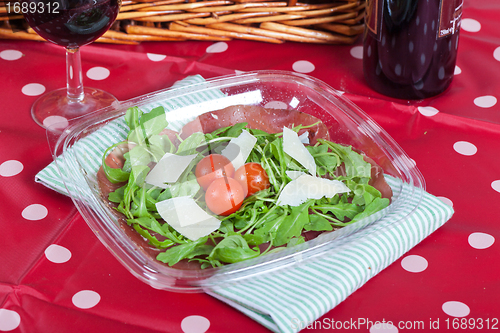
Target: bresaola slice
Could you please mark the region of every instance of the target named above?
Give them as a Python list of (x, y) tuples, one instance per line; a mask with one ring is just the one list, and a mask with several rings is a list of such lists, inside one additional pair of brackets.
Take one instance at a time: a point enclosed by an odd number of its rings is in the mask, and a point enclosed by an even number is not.
[(311, 145), (315, 144), (318, 138), (330, 140), (329, 131), (325, 124), (319, 119), (309, 114), (293, 110), (273, 109), (269, 109), (258, 106), (246, 105), (235, 105), (220, 110), (208, 112), (199, 116), (194, 120), (185, 125), (182, 129), (180, 135), (183, 140), (195, 132), (210, 133), (220, 128), (234, 125), (238, 123), (247, 122), (247, 127), (251, 129), (257, 129), (262, 130), (268, 133), (277, 133), (282, 132), (284, 126), (289, 128), (300, 125), (305, 126), (314, 125), (309, 128), (300, 130), (298, 134), (301, 135), (305, 132), (308, 132), (309, 141)]

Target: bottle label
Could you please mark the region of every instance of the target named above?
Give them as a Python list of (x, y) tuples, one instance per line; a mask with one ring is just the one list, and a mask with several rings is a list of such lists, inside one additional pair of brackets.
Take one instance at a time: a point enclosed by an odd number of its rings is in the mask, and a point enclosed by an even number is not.
[(441, 0), (440, 9), (439, 27), (438, 34), (438, 39), (455, 33), (459, 31), (461, 23), (463, 6), (463, 0)]
[[(442, 38), (455, 33), (459, 31), (462, 17), (463, 3), (464, 0), (439, 0), (439, 10), (437, 38)], [(366, 13), (365, 21), (368, 32), (371, 33), (376, 39), (380, 40), (382, 26), (384, 3), (392, 0), (367, 0)], [(416, 2), (421, 0), (412, 0)]]
[(371, 33), (378, 37), (380, 35), (381, 25), (382, 12), (383, 8), (383, 0), (367, 0), (366, 8), (365, 13), (365, 18), (366, 26)]

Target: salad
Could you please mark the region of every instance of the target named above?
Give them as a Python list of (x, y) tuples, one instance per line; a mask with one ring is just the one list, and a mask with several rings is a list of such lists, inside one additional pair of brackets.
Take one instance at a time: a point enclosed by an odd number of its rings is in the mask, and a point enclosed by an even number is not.
[[(178, 133), (167, 129), (168, 124), (163, 107), (158, 107), (146, 114), (135, 106), (127, 110), (125, 119), (130, 129), (126, 140), (109, 147), (103, 156), (100, 185), (103, 196), (137, 236), (136, 240), (148, 244), (157, 260), (171, 266), (188, 262), (199, 268), (217, 267), (250, 259), (305, 242), (325, 232), (330, 232), (356, 222), (388, 206), (392, 195), (375, 184), (386, 183), (379, 171), (374, 173), (375, 163), (351, 147), (341, 145), (319, 136), (310, 141), (308, 129), (317, 128), (320, 121), (310, 115), (308, 124), (285, 124), (279, 132), (273, 133), (249, 125), (248, 121), (238, 121), (205, 133), (201, 131), (182, 131)], [(216, 120), (223, 114), (212, 113), (212, 118)]]

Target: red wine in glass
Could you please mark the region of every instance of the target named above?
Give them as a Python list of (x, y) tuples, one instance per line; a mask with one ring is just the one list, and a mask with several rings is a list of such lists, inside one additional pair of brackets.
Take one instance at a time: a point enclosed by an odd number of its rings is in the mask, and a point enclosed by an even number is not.
[(110, 27), (116, 18), (120, 8), (121, 0), (25, 0), (22, 5), (25, 19), (35, 32), (48, 41), (66, 48), (66, 59), (67, 87), (50, 92), (42, 96), (33, 104), (31, 112), (35, 121), (44, 128), (53, 125), (52, 129), (61, 129), (67, 126), (69, 120), (86, 114), (90, 112), (111, 105), (117, 99), (110, 94), (99, 89), (84, 87), (82, 81), (82, 69), (79, 48), (94, 41), (105, 33)]

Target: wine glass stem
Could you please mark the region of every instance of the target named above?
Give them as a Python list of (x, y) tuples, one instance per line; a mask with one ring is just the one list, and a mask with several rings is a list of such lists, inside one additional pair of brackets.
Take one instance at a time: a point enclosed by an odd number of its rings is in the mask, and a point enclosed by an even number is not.
[(81, 102), (84, 97), (84, 89), (82, 79), (82, 70), (80, 52), (78, 47), (74, 48), (66, 48), (66, 65), (67, 87), (67, 96), (70, 101), (77, 102)]

